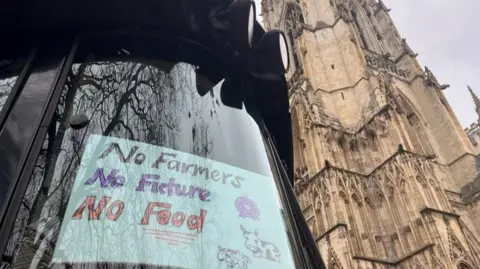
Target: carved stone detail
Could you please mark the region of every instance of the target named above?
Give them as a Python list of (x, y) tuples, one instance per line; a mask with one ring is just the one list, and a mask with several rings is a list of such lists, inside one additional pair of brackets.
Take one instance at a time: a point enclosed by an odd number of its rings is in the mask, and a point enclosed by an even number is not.
[[(301, 153), (294, 169), (294, 187), (308, 224), (316, 240), (328, 269), (335, 268), (348, 268), (459, 269), (462, 262), (473, 268), (480, 268), (474, 254), (480, 253), (480, 245), (465, 226), (458, 226), (471, 206), (459, 197), (455, 199), (445, 193), (446, 182), (455, 180), (452, 166), (438, 164), (434, 154), (440, 145), (429, 140), (449, 124), (441, 127), (435, 122), (423, 122), (436, 116), (428, 113), (435, 110), (414, 105), (429, 106), (432, 95), (423, 93), (418, 87), (418, 75), (415, 70), (416, 62), (411, 58), (417, 55), (408, 44), (394, 29), (384, 4), (377, 0), (330, 0), (330, 5), (320, 8), (330, 14), (316, 14), (317, 2), (310, 0), (279, 2), (265, 0), (270, 6), (266, 26), (281, 25), (289, 34), (289, 39), (298, 57), (291, 61), (296, 68), (288, 73), (289, 99), (296, 122), (293, 140), (296, 154)], [(430, 70), (426, 69), (423, 78), (429, 90), (447, 88), (440, 84)], [(450, 203), (465, 204), (461, 217), (457, 218)], [(358, 27), (365, 34), (357, 39), (352, 27)], [(451, 231), (449, 240), (444, 219), (450, 219)], [(440, 160), (452, 157), (444, 149)], [(378, 54), (389, 50), (395, 51), (395, 59), (389, 54)], [(309, 24), (304, 24), (302, 13), (308, 20)], [(365, 60), (358, 58), (358, 53), (365, 55)], [(353, 9), (358, 20), (354, 23)], [(457, 167), (463, 167), (462, 158)], [(367, 42), (368, 48), (360, 48)], [(307, 16), (307, 7), (312, 9)]]
[(368, 67), (373, 69), (386, 70), (390, 72), (403, 78), (407, 78), (409, 74), (408, 75), (408, 71), (398, 68), (397, 68), (395, 63), (390, 59), (391, 55), (388, 53), (383, 55), (379, 55), (370, 53), (365, 55), (365, 58), (367, 62)]
[(374, 24), (373, 29), (378, 40), (382, 40), (383, 39), (383, 35), (380, 31), (376, 25), (375, 26)]
[(342, 19), (347, 23), (352, 21), (352, 18), (350, 12), (349, 2), (344, 0), (333, 0), (333, 5), (331, 0), (331, 3), (334, 7), (335, 13), (335, 19)]
[(404, 52), (408, 54), (409, 56), (416, 57), (418, 56), (418, 54), (413, 52), (413, 51), (408, 44), (405, 38), (403, 38), (402, 41), (402, 45)]
[(287, 83), (288, 83), (289, 92), (292, 93), (296, 90), (300, 89), (301, 84), (305, 81), (304, 73), (302, 68), (296, 69), (294, 73), (288, 81)]
[(461, 261), (467, 257), (466, 252), (462, 244), (455, 235), (454, 232), (450, 226), (450, 221), (446, 219), (447, 229), (448, 239), (449, 253), (450, 257), (454, 263), (457, 263)]
[(378, 10), (384, 10), (388, 12), (392, 11), (390, 10), (392, 9), (387, 8), (385, 4), (384, 4), (382, 0), (379, 0), (377, 6), (378, 4)]
[(435, 76), (428, 67), (425, 66), (425, 82), (427, 86), (436, 88), (442, 90), (446, 89), (450, 87), (450, 85), (446, 84), (440, 85), (436, 77)]
[(330, 235), (327, 236), (328, 255), (328, 261), (327, 259), (328, 268), (335, 269), (342, 269), (344, 268), (337, 254), (333, 248), (331, 244), (330, 237)]
[(287, 27), (292, 30), (293, 36), (295, 38), (301, 35), (303, 30), (304, 22), (302, 11), (300, 7), (297, 3), (292, 3), (290, 8), (290, 12), (287, 14), (286, 23), (287, 23)]

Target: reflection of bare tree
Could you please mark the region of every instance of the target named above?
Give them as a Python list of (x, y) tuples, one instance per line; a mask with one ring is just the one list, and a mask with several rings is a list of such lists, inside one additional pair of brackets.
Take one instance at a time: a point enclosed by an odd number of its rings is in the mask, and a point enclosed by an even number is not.
[[(14, 263), (2, 263), (0, 268), (27, 268), (33, 261), (38, 262), (38, 268), (45, 268), (43, 264), (50, 259), (61, 221), (55, 221), (63, 218), (88, 135), (92, 133), (122, 138), (175, 148), (178, 143), (181, 121), (191, 113), (198, 114), (202, 107), (187, 104), (185, 95), (195, 95), (193, 68), (188, 64), (178, 65), (169, 73), (157, 67), (137, 62), (94, 62), (90, 61), (73, 67), (59, 102), (38, 159), (10, 240), (5, 255)], [(209, 141), (207, 125), (201, 122), (196, 122), (192, 130), (192, 153), (207, 156), (212, 143)], [(89, 125), (80, 131), (69, 128), (69, 118), (76, 114), (85, 114), (90, 120)], [(38, 251), (41, 246), (47, 251)]]
[(0, 111), (1, 111), (16, 81), (17, 77), (15, 76), (16, 77), (11, 77), (3, 79), (0, 79)]

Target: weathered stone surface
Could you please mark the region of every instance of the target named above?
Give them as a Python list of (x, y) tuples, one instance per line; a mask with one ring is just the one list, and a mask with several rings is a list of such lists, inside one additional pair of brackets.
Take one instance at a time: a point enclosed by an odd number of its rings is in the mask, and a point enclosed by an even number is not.
[(279, 28), (287, 33), (292, 63), (296, 60), (288, 74), (294, 140), (295, 176), (295, 189), (312, 233), (329, 268), (380, 268), (427, 269), (480, 268), (480, 190), (475, 157), (480, 151), (480, 124), (473, 125), (465, 134), (442, 92), (448, 85), (440, 84), (430, 69), (421, 67), (414, 51), (398, 33), (384, 3), (373, 0), (292, 0), (283, 1), (263, 0), (264, 25), (268, 28)]

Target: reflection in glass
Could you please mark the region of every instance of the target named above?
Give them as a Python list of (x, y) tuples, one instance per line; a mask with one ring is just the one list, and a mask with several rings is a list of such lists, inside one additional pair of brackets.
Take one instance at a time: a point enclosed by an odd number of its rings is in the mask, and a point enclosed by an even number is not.
[[(58, 236), (59, 231), (87, 140), (91, 134), (121, 138), (160, 146), (200, 156), (266, 176), (271, 177), (271, 170), (264, 148), (260, 131), (253, 119), (244, 111), (223, 106), (218, 98), (221, 83), (217, 84), (211, 93), (203, 97), (198, 96), (195, 84), (195, 69), (191, 64), (177, 63), (173, 66), (158, 62), (154, 65), (137, 62), (86, 62), (74, 65), (62, 93), (25, 195), (0, 268), (48, 268)], [(89, 123), (85, 128), (74, 130), (70, 126), (72, 116), (83, 115), (89, 119)], [(60, 268), (154, 268), (147, 266), (134, 265), (128, 266), (106, 266), (102, 267), (97, 264)]]
[(0, 111), (2, 110), (11, 91), (17, 79), (17, 76), (12, 76), (14, 77), (1, 78), (0, 76)]
[(1, 57), (0, 55), (0, 111), (2, 111), (14, 86), (17, 81), (19, 74), (24, 67), (26, 62), (25, 56), (19, 55), (15, 52), (11, 51), (7, 49)]

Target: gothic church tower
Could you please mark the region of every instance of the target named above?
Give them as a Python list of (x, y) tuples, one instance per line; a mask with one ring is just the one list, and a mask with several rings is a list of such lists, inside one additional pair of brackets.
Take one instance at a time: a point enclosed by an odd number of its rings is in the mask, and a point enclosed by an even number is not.
[(480, 268), (480, 203), (474, 199), (465, 200), (461, 191), (476, 177), (475, 154), (472, 145), (453, 112), (443, 93), (449, 87), (439, 83), (431, 71), (420, 66), (413, 51), (399, 34), (389, 14), (389, 10), (381, 0), (262, 0), (262, 14), (265, 28), (280, 28), (286, 33), (290, 48), (289, 91), (293, 126), (295, 161), (295, 189), (311, 230), (329, 269), (370, 269), (374, 268), (473, 269)]

